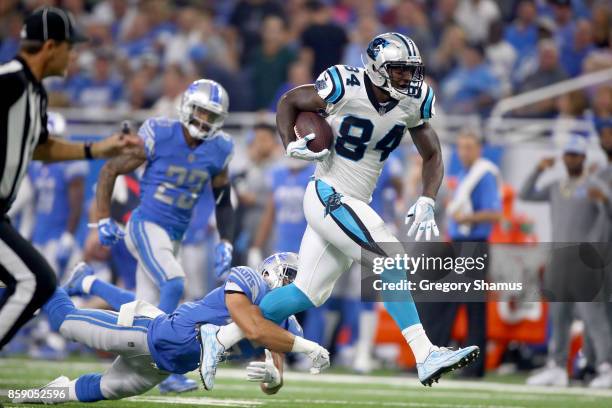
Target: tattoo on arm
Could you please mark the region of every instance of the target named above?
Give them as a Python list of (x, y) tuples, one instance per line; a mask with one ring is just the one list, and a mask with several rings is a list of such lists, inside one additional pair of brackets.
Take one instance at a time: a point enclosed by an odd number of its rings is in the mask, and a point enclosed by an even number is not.
[(122, 155), (110, 159), (105, 163), (100, 172), (96, 192), (96, 202), (98, 215), (98, 219), (110, 217), (110, 210), (112, 195), (116, 178), (121, 174), (126, 174), (136, 169), (146, 161), (146, 155), (143, 147), (136, 147)]
[(444, 172), (441, 149), (439, 139), (436, 133), (427, 122), (422, 125), (409, 130), (413, 141), (417, 149), (423, 160), (422, 174), (423, 186), (423, 195), (435, 199), (443, 178)]

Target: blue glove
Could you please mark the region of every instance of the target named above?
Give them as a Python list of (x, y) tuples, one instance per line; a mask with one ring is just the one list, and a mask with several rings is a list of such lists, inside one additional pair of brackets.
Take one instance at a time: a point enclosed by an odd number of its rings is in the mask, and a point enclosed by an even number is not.
[(66, 231), (62, 235), (59, 240), (56, 252), (56, 259), (58, 266), (58, 272), (62, 272), (65, 268), (72, 254), (75, 249), (76, 245), (73, 235)]
[(217, 245), (215, 249), (215, 274), (218, 279), (225, 274), (229, 269), (231, 265), (232, 259), (233, 245), (226, 241), (220, 241)]
[(105, 218), (98, 221), (98, 232), (100, 243), (105, 246), (112, 246), (125, 237), (125, 233), (117, 223), (113, 219), (109, 218)]

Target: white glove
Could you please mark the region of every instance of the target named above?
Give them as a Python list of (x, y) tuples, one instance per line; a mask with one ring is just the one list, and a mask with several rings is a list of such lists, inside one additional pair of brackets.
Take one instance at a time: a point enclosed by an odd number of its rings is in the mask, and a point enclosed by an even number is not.
[(310, 369), (310, 374), (318, 374), (322, 371), (330, 366), (330, 358), (328, 350), (321, 346), (319, 346), (310, 352), (305, 354), (311, 359), (313, 365)]
[(415, 240), (419, 241), (424, 231), (426, 240), (430, 241), (432, 230), (435, 237), (439, 237), (439, 232), (434, 215), (434, 207), (435, 203), (432, 198), (421, 196), (409, 210), (405, 219), (405, 224), (408, 225), (412, 220), (412, 224), (407, 234), (408, 236), (412, 236), (416, 232)]
[(322, 161), (330, 153), (328, 149), (325, 149), (320, 152), (314, 152), (307, 148), (307, 143), (316, 137), (314, 133), (310, 133), (302, 138), (299, 138), (292, 142), (287, 145), (286, 152), (287, 156), (294, 158), (310, 161)]
[(247, 367), (247, 379), (248, 381), (265, 383), (268, 388), (274, 388), (280, 385), (282, 381), (282, 379), (279, 371), (274, 364), (273, 358), (271, 352), (267, 349), (265, 349), (265, 361), (251, 361)]

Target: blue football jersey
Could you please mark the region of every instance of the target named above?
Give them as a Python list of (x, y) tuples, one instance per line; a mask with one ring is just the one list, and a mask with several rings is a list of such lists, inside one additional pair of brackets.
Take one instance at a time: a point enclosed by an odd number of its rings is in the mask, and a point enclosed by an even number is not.
[(215, 209), (215, 202), (211, 184), (207, 183), (203, 190), (200, 198), (194, 209), (191, 220), (187, 229), (183, 240), (183, 244), (196, 244), (204, 242), (207, 237), (209, 220)]
[(299, 252), (299, 246), (307, 225), (303, 210), (303, 200), (306, 188), (314, 171), (315, 166), (310, 164), (296, 171), (290, 169), (286, 166), (279, 166), (272, 170), (270, 174), (270, 185), (273, 196), (275, 208), (275, 235), (276, 241), (274, 247), (275, 252)]
[(181, 240), (190, 220), (195, 205), (208, 181), (217, 175), (227, 166), (233, 151), (233, 142), (227, 134), (220, 132), (212, 138), (205, 141), (195, 148), (190, 148), (185, 140), (181, 123), (176, 120), (161, 118), (147, 119), (137, 133), (143, 139), (147, 156), (147, 164), (141, 180), (141, 205), (132, 215), (156, 223), (165, 229), (173, 240)]
[(32, 242), (38, 245), (43, 245), (52, 240), (59, 239), (66, 230), (70, 210), (68, 198), (68, 192), (69, 184), (77, 178), (86, 176), (88, 169), (88, 164), (82, 160), (73, 162), (61, 162), (48, 164), (34, 163), (29, 167), (29, 173), (36, 196), (35, 218), (34, 229), (32, 235)]
[[(234, 267), (231, 271), (224, 285), (212, 291), (200, 301), (182, 303), (172, 314), (165, 314), (155, 318), (149, 327), (148, 336), (148, 343), (153, 359), (159, 368), (166, 371), (182, 374), (196, 369), (199, 363), (200, 347), (197, 337), (197, 330), (200, 325), (209, 323), (217, 325), (226, 325), (232, 321), (231, 317), (225, 303), (225, 295), (227, 291), (244, 293), (255, 305), (259, 304), (263, 298), (270, 290), (261, 276), (251, 268), (245, 267)], [(242, 340), (232, 352), (232, 358), (248, 358), (263, 351), (246, 340)], [(288, 319), (280, 325), (296, 335), (301, 335), (301, 328), (295, 319)]]

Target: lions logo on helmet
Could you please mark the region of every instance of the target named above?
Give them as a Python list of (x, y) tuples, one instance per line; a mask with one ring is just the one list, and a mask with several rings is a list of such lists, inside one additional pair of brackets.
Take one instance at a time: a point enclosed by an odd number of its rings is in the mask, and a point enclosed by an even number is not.
[[(370, 43), (366, 51), (366, 56), (362, 56), (362, 61), (365, 69), (373, 84), (383, 89), (389, 93), (391, 97), (397, 100), (401, 100), (408, 96), (418, 97), (424, 78), (424, 66), (418, 48), (412, 39), (401, 34), (392, 32), (380, 35), (374, 38)], [(393, 85), (390, 76), (390, 68), (405, 70), (411, 71), (411, 81), (409, 86), (401, 88)]]
[(203, 140), (214, 136), (222, 126), (228, 114), (229, 100), (227, 92), (221, 85), (214, 81), (205, 79), (201, 79), (192, 83), (182, 95), (181, 103), (179, 109), (179, 115), (181, 123), (188, 129), (190, 135), (197, 139)]
[(258, 266), (257, 271), (272, 290), (293, 282), (296, 276), (298, 267), (298, 254), (291, 252), (282, 252), (271, 255), (267, 258)]

